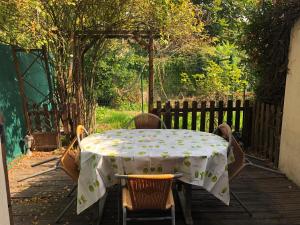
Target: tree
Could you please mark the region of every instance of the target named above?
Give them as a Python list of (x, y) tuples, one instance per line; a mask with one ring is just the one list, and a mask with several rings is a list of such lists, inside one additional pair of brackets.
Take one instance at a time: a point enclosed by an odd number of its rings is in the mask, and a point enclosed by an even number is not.
[[(14, 44), (27, 48), (38, 47), (46, 44), (49, 48), (53, 59), (53, 67), (55, 71), (55, 85), (58, 104), (75, 102), (77, 106), (77, 123), (83, 123), (89, 127), (96, 100), (90, 94), (94, 87), (96, 74), (85, 75), (84, 57), (90, 49), (95, 52), (103, 50), (105, 46), (105, 33), (123, 30), (129, 30), (136, 34), (142, 32), (146, 34), (161, 36), (160, 43), (165, 48), (173, 46), (179, 47), (181, 43), (185, 41), (187, 36), (200, 39), (202, 38), (203, 25), (199, 19), (195, 17), (196, 7), (188, 0), (176, 1), (164, 0), (62, 0), (10, 0), (2, 1), (0, 6), (2, 17), (1, 24), (2, 40)], [(133, 39), (144, 46), (144, 42), (139, 36), (135, 35)], [(88, 54), (92, 61), (97, 60), (98, 54)], [(88, 31), (95, 32), (99, 35), (85, 35)], [(3, 20), (9, 18), (13, 12), (13, 19)], [(94, 69), (87, 72), (92, 73)]]

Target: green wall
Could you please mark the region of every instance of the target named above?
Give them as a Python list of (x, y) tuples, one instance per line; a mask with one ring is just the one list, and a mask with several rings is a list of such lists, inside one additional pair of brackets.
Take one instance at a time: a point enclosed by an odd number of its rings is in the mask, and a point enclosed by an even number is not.
[[(7, 155), (8, 163), (25, 152), (23, 139), (26, 133), (26, 129), (22, 107), (22, 100), (19, 92), (19, 88), (12, 56), (11, 46), (0, 45), (0, 113), (4, 114), (5, 122), (5, 132)], [(42, 63), (38, 60), (26, 74), (25, 79), (33, 86), (40, 91), (37, 91), (29, 85), (25, 83), (25, 91), (30, 103), (41, 103), (49, 92), (49, 87)], [(23, 52), (18, 54), (21, 71), (24, 72), (27, 67), (32, 63), (35, 58), (33, 54)]]

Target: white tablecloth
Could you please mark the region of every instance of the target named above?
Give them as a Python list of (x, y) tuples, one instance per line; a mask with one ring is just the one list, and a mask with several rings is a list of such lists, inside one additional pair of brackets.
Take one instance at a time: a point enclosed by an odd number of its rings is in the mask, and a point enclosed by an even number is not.
[(78, 182), (78, 190), (77, 213), (81, 212), (100, 199), (106, 193), (106, 188), (118, 183), (113, 174), (149, 174), (174, 173), (179, 172), (183, 174), (181, 181), (202, 187), (211, 193), (216, 197), (228, 205), (230, 200), (229, 193), (229, 185), (227, 167), (228, 162), (227, 155), (228, 142), (216, 135), (208, 133), (188, 130), (163, 130), (135, 129), (129, 130), (122, 129), (109, 131), (99, 134), (93, 134), (83, 139), (80, 146), (81, 147), (80, 174)]

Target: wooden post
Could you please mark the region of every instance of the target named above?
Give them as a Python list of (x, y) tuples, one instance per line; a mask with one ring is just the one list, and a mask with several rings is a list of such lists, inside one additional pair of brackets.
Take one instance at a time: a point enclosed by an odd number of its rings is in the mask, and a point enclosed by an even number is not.
[(209, 131), (211, 134), (214, 130), (214, 122), (215, 114), (214, 116), (215, 112), (215, 101), (210, 101), (210, 106), (209, 113), (210, 111), (209, 122)]
[(188, 129), (188, 101), (184, 101), (183, 104), (183, 112), (182, 116), (183, 114), (182, 123), (182, 129)]
[(153, 37), (151, 34), (149, 37), (148, 53), (149, 55), (149, 82), (148, 99), (148, 111), (151, 112), (153, 108), (153, 98), (154, 80), (154, 44)]
[(24, 81), (21, 71), (15, 47), (12, 47), (12, 52), (13, 60), (15, 65), (16, 73), (18, 81), (19, 87), (20, 96), (22, 99), (22, 105), (24, 117), (25, 119), (26, 128), (29, 132), (31, 130), (30, 121), (28, 113), (28, 109), (27, 100), (25, 92)]
[(245, 146), (248, 147), (251, 143), (251, 137), (252, 131), (251, 133), (252, 125), (252, 120), (251, 116), (252, 116), (250, 105), (250, 101), (248, 100), (247, 99), (244, 103), (243, 120), (242, 136), (242, 140), (243, 140)]
[(235, 115), (236, 115), (235, 118), (235, 131), (238, 132), (240, 131), (240, 112), (241, 102), (242, 101), (238, 100), (236, 102), (236, 108), (235, 112), (236, 110)]
[[(49, 87), (49, 91), (50, 101), (53, 105), (53, 92), (53, 90), (51, 76), (49, 65), (48, 55), (46, 46), (43, 46), (42, 49), (43, 59), (44, 57), (45, 70), (48, 82)], [(52, 108), (53, 106), (52, 104)]]
[(281, 131), (282, 123), (282, 110), (281, 106), (277, 106), (275, 117), (275, 141), (274, 158), (274, 165), (277, 169), (278, 168), (279, 160), (280, 142)]
[(202, 101), (201, 104), (201, 114), (200, 127), (200, 131), (205, 131), (206, 125), (206, 101)]
[(263, 157), (264, 155), (263, 150), (264, 150), (263, 146), (264, 148), (264, 129), (265, 113), (264, 115), (265, 109), (265, 103), (262, 102), (261, 105), (260, 112), (260, 116), (258, 132), (258, 144), (259, 156)]
[(232, 123), (233, 111), (233, 102), (232, 100), (228, 100), (227, 107), (227, 124), (231, 127), (232, 127)]
[(193, 101), (192, 104), (192, 128), (191, 126), (192, 130), (196, 130), (197, 118), (197, 109), (198, 103), (195, 101)]
[(174, 117), (174, 129), (179, 129), (179, 117), (180, 105), (179, 101), (175, 101)]
[(171, 104), (169, 100), (167, 103), (166, 101), (165, 108), (164, 121), (166, 125), (167, 128), (170, 129), (171, 129), (172, 125), (172, 119), (171, 108)]
[(223, 122), (223, 108), (224, 104), (223, 101), (219, 101), (218, 109), (219, 107), (218, 116), (218, 125), (222, 124)]

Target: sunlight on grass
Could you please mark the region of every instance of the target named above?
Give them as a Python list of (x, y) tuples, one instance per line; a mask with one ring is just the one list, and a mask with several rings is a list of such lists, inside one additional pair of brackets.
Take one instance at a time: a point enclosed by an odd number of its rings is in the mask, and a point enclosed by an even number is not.
[(96, 132), (102, 132), (108, 130), (125, 128), (125, 127), (131, 118), (132, 119), (135, 115), (139, 113), (139, 111), (128, 111), (113, 109), (106, 107), (98, 107), (96, 110), (96, 121), (97, 123), (96, 128)]

